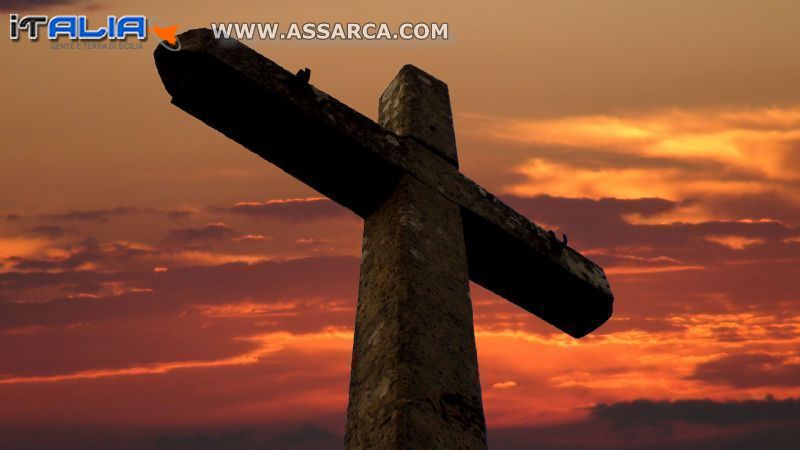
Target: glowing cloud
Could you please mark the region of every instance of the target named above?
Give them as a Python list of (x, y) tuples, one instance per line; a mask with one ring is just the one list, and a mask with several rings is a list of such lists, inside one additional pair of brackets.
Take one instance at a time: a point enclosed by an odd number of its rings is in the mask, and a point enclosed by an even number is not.
[(604, 197), (633, 198), (656, 196), (676, 200), (713, 194), (730, 195), (777, 192), (796, 200), (800, 199), (800, 166), (797, 162), (797, 148), (800, 141), (800, 107), (730, 110), (725, 109), (665, 110), (646, 114), (610, 116), (579, 116), (550, 119), (497, 119), (473, 115), (464, 116), (470, 123), (470, 132), (500, 140), (533, 145), (568, 147), (606, 156), (605, 164), (587, 167), (585, 156), (581, 164), (571, 162), (568, 152), (556, 162), (550, 157), (537, 156), (517, 168), (520, 173), (526, 175), (527, 180), (508, 186), (508, 191), (520, 195), (548, 194), (571, 197)]
[(731, 235), (713, 235), (705, 237), (706, 240), (719, 244), (734, 250), (742, 250), (751, 246), (764, 243), (765, 239)]

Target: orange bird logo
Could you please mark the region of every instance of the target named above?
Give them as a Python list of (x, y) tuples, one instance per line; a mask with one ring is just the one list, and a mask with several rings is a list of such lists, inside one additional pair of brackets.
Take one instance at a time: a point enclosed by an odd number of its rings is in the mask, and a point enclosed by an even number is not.
[(176, 34), (178, 25), (174, 25), (161, 27), (154, 25), (152, 27), (153, 32), (160, 38), (166, 41), (172, 45), (173, 45), (177, 42)]

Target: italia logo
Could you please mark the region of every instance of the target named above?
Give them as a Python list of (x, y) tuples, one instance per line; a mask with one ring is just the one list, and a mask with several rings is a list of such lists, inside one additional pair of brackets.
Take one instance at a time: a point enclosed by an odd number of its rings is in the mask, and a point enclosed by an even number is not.
[(129, 37), (145, 40), (147, 36), (147, 18), (142, 15), (128, 15), (117, 17), (109, 14), (105, 23), (94, 28), (89, 23), (86, 16), (68, 15), (61, 15), (50, 17), (43, 15), (30, 15), (21, 17), (17, 14), (10, 14), (10, 38), (15, 41), (20, 39), (22, 33), (26, 33), (29, 40), (38, 40), (41, 29), (49, 40), (56, 40), (61, 36), (74, 40), (123, 40)]

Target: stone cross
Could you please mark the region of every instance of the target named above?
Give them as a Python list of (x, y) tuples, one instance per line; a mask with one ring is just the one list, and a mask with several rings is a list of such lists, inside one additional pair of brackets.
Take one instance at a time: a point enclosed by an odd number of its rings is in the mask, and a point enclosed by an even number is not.
[(345, 443), (346, 449), (486, 449), (486, 436), (468, 283), (470, 279), (578, 339), (603, 324), (611, 316), (613, 297), (603, 269), (518, 213), (459, 172), (451, 108), (446, 84), (413, 66), (404, 66), (379, 99), (379, 125), (308, 83), (307, 70), (294, 75), (235, 39), (216, 39), (209, 29), (195, 29), (179, 35), (182, 51), (169, 51), (160, 45), (155, 52), (155, 63), (172, 103), (365, 219)]

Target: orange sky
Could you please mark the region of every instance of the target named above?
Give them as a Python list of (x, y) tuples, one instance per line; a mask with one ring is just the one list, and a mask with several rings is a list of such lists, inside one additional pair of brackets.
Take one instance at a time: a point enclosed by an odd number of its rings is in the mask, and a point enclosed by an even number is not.
[[(305, 22), (310, 21), (449, 22), (448, 42), (251, 42), (247, 43), (291, 71), (310, 66), (314, 85), (375, 119), (379, 94), (403, 64), (414, 63), (450, 85), (462, 171), (540, 225), (568, 233), (570, 244), (605, 267), (616, 297), (614, 318), (595, 333), (577, 342), (480, 287), (472, 286), (483, 393), (491, 448), (650, 448), (657, 443), (687, 448), (792, 447), (800, 419), (800, 162), (800, 3), (785, 1), (540, 1), (408, 3), (298, 2), (104, 2), (14, 1), (3, 12), (87, 14), (90, 19), (136, 12), (188, 29), (219, 21)], [(4, 37), (0, 154), (0, 439), (13, 448), (262, 448), (317, 449), (340, 447), (346, 403), (361, 233), (361, 220), (170, 104), (152, 62), (153, 38), (140, 50), (51, 51), (48, 41), (11, 43)]]

